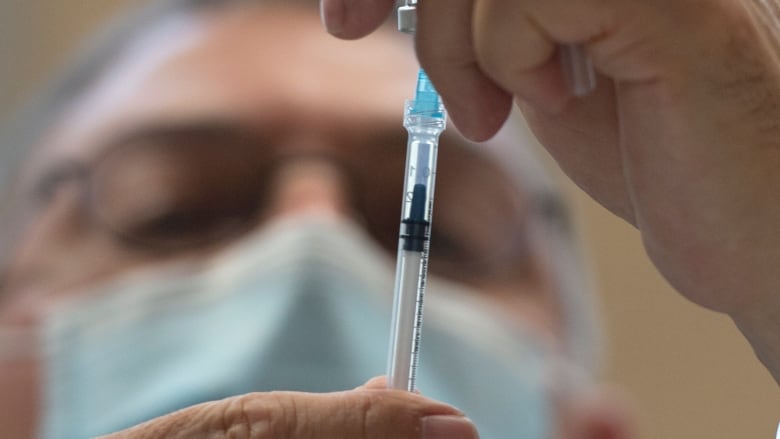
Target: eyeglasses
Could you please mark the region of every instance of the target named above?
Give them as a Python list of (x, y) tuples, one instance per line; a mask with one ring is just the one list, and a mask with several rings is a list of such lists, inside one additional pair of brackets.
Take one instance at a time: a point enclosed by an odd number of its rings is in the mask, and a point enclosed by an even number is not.
[[(225, 123), (157, 127), (136, 132), (110, 145), (90, 163), (61, 166), (37, 187), (44, 199), (61, 182), (75, 180), (81, 185), (84, 207), (97, 226), (107, 231), (129, 249), (152, 252), (181, 252), (237, 238), (267, 220), (279, 170), (291, 160), (322, 160), (332, 165), (343, 177), (346, 198), (354, 216), (384, 249), (394, 255), (397, 245), (405, 154), (405, 132), (400, 128), (390, 133), (376, 133), (363, 141), (324, 150), (294, 152), (256, 132)], [(487, 158), (453, 136), (444, 135), (440, 144), (435, 222), (432, 234), (430, 272), (457, 280), (468, 281), (514, 277), (532, 269), (524, 224), (529, 213), (529, 202), (523, 192)]]

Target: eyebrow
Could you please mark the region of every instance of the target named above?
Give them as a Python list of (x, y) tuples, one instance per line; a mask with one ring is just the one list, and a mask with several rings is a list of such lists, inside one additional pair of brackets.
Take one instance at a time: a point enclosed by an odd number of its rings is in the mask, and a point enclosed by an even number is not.
[(131, 129), (120, 132), (97, 148), (98, 152), (94, 161), (118, 148), (128, 145), (166, 138), (179, 135), (206, 135), (225, 138), (249, 138), (256, 139), (260, 137), (259, 130), (253, 129), (247, 124), (234, 120), (214, 117), (184, 121), (170, 121), (142, 124)]
[(165, 139), (175, 135), (206, 135), (221, 136), (226, 139), (231, 138), (257, 138), (253, 130), (249, 129), (246, 125), (236, 121), (224, 118), (213, 117), (197, 119), (186, 121), (169, 121), (141, 124), (132, 128), (118, 132), (106, 140), (99, 142), (95, 149), (97, 151), (93, 156), (81, 159), (62, 157), (55, 157), (48, 165), (44, 165), (38, 175), (31, 178), (31, 191), (33, 196), (37, 198), (53, 191), (61, 184), (76, 176), (88, 173), (95, 162), (99, 162), (103, 157), (119, 148), (134, 144)]

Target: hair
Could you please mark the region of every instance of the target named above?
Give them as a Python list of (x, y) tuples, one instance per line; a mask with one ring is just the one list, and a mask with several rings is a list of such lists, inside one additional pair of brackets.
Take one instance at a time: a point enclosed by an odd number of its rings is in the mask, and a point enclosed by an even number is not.
[[(0, 269), (5, 266), (13, 243), (14, 234), (30, 214), (24, 204), (24, 194), (20, 193), (19, 172), (26, 160), (36, 152), (36, 147), (72, 104), (90, 90), (139, 38), (169, 20), (178, 17), (245, 5), (286, 4), (317, 5), (318, 0), (150, 0), (142, 6), (111, 21), (84, 46), (77, 57), (16, 116), (0, 138)], [(523, 142), (532, 137), (518, 115), (514, 113), (514, 128), (502, 130), (503, 134), (479, 148), (488, 152), (504, 170), (526, 188), (536, 202), (536, 219), (532, 237), (538, 250), (555, 279), (569, 353), (577, 363), (591, 373), (598, 368), (601, 356), (600, 329), (578, 247), (570, 227), (566, 210), (545, 168)]]

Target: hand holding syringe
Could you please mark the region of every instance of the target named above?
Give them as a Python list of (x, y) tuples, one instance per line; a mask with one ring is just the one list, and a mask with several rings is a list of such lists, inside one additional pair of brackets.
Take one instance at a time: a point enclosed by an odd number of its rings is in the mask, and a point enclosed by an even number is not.
[[(412, 391), (416, 390), (416, 373), (419, 356), (423, 310), (423, 301), (426, 287), (438, 140), (446, 125), (446, 113), (438, 95), (424, 71), (419, 71), (415, 100), (406, 102), (404, 120), (404, 125), (408, 132), (407, 157), (404, 184), (404, 193), (394, 294), (394, 300), (388, 368), (388, 384), (390, 388)], [(592, 66), (579, 46), (568, 45), (560, 47), (561, 61), (568, 85), (575, 96), (585, 96), (595, 87), (595, 75)], [(416, 0), (406, 0), (406, 5), (398, 8), (398, 29), (409, 34), (416, 31)]]

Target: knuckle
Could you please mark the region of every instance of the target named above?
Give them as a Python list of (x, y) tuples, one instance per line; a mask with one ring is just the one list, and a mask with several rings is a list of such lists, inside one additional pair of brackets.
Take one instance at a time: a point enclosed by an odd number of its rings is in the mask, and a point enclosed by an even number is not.
[(480, 26), (475, 29), (474, 40), (474, 53), (478, 65), (488, 76), (505, 86), (510, 86), (522, 76), (535, 68), (544, 64), (552, 54), (554, 49), (553, 45), (531, 21), (525, 20), (515, 29), (509, 30), (490, 25)]
[(249, 396), (240, 396), (222, 401), (220, 405), (221, 409), (219, 413), (219, 429), (224, 437), (234, 439), (247, 439), (257, 437), (253, 433), (259, 430), (250, 420), (246, 410), (246, 398)]
[(358, 419), (350, 419), (359, 430), (355, 432), (359, 437), (368, 438), (395, 438), (408, 436), (414, 428), (416, 416), (415, 405), (406, 400), (402, 400), (390, 393), (384, 391), (370, 392), (362, 392), (352, 399), (346, 408), (345, 416), (352, 416)]
[(304, 434), (310, 425), (305, 415), (305, 410), (299, 410), (295, 395), (285, 392), (271, 392), (269, 395), (275, 407), (273, 419), (269, 419), (271, 430), (274, 434), (273, 438), (298, 437), (310, 437)]
[(357, 407), (356, 411), (359, 415), (360, 419), (357, 425), (359, 425), (361, 437), (375, 437), (372, 433), (373, 428), (372, 427), (375, 423), (377, 405), (374, 397), (370, 394), (363, 394), (364, 396), (358, 399), (356, 403)]
[(294, 436), (295, 428), (295, 410), (290, 398), (286, 398), (279, 392), (272, 392), (267, 394), (253, 393), (227, 399), (219, 403), (221, 408), (216, 427), (223, 437), (233, 439), (280, 439)]
[(335, 424), (340, 425), (339, 429), (343, 436), (347, 437), (380, 439), (386, 437), (390, 432), (387, 409), (383, 407), (382, 397), (378, 395), (383, 392), (363, 391), (355, 391), (330, 395), (335, 399), (329, 399), (331, 419)]
[(514, 56), (504, 52), (507, 50), (504, 44), (501, 44), (492, 32), (480, 32), (475, 38), (475, 56), (477, 63), (484, 72), (498, 80), (503, 82), (508, 75), (505, 71), (515, 69), (508, 66), (513, 63)]

